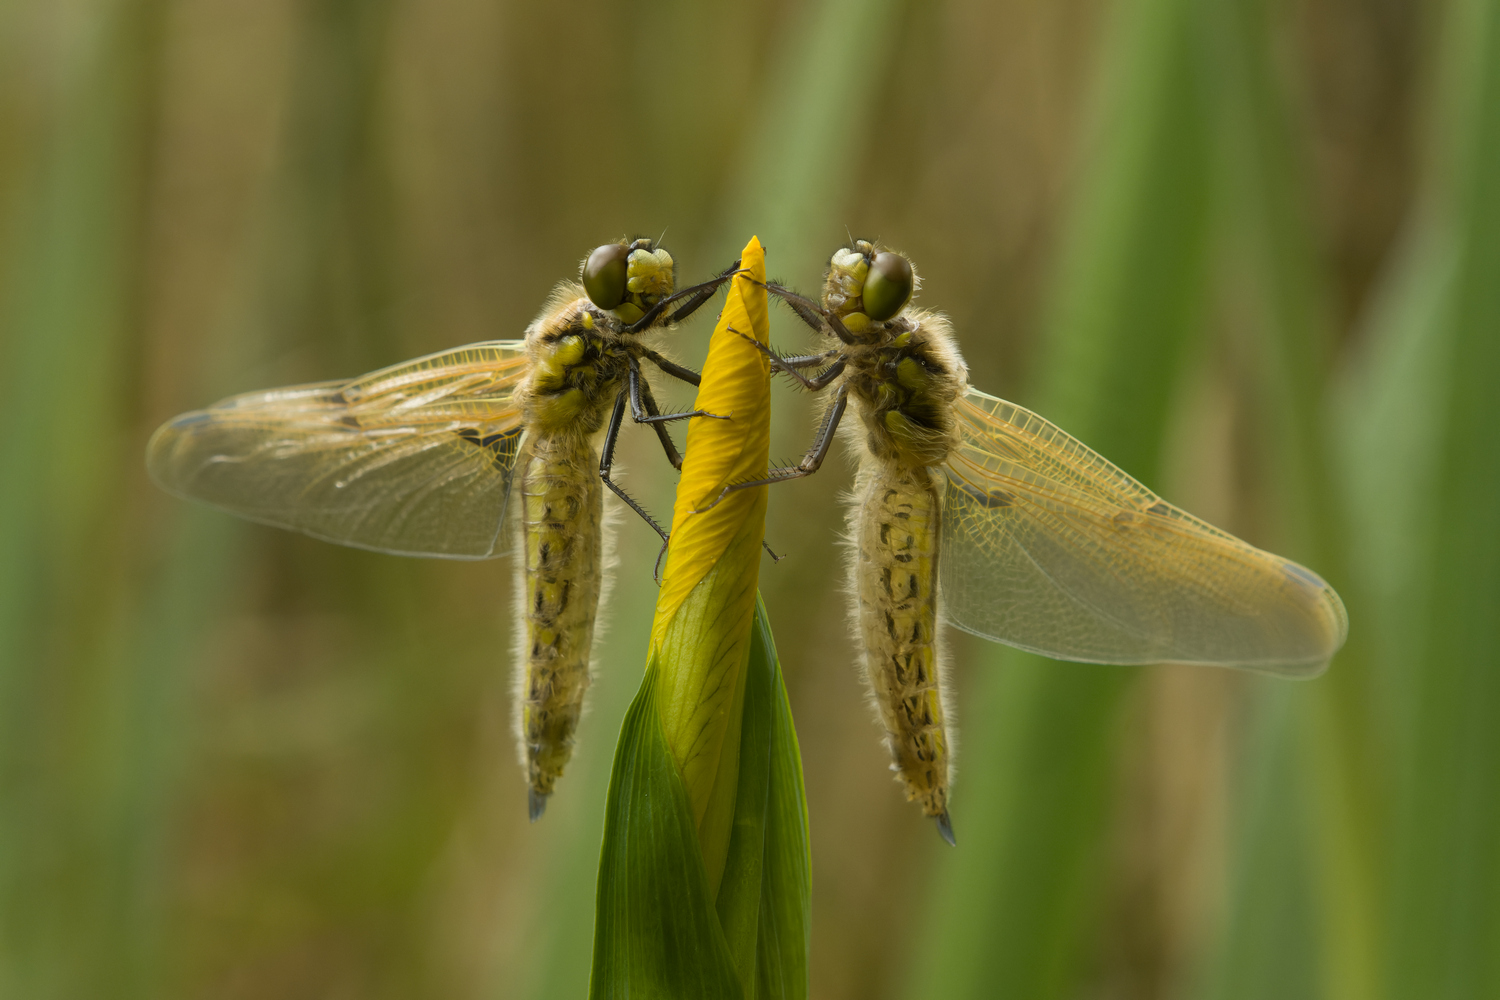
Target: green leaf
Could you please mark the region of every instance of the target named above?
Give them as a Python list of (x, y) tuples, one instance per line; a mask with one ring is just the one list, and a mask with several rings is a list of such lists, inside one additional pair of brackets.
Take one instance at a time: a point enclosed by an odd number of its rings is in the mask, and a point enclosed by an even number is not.
[(1420, 524), (1401, 527), (1423, 537), (1415, 576), (1423, 585), (1412, 630), (1411, 697), (1405, 704), (1412, 747), (1399, 798), (1385, 981), (1390, 998), (1500, 996), (1500, 788), (1500, 585), (1500, 518), (1495, 517), (1500, 486), (1500, 399), (1494, 389), (1500, 359), (1500, 114), (1500, 4), (1458, 0), (1448, 8), (1437, 115), (1443, 129), (1431, 198), (1451, 230), (1454, 267), (1434, 319), (1452, 326), (1435, 334), (1446, 342), (1430, 448), (1434, 488), (1423, 500)]
[(774, 644), (763, 606), (758, 600), (747, 669), (735, 811), (728, 858), (716, 900), (710, 892), (687, 794), (664, 736), (655, 703), (656, 664), (652, 663), (622, 726), (609, 793), (599, 874), (591, 997), (752, 998), (804, 998), (807, 994), (808, 911), (810, 879), (806, 808), (799, 752)]

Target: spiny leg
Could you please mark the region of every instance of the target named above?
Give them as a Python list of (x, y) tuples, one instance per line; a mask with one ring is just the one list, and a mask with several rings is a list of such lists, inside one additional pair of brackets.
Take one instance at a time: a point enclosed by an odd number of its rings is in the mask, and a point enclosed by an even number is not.
[(629, 368), (628, 378), (629, 396), (633, 420), (638, 423), (658, 424), (695, 417), (707, 417), (717, 419), (729, 419), (729, 416), (715, 414), (702, 410), (696, 410), (677, 413), (663, 414), (657, 411), (653, 399), (648, 409), (643, 400), (651, 399), (649, 387), (642, 377), (638, 361), (631, 356), (628, 360)]
[(668, 307), (681, 300), (687, 299), (671, 313), (664, 323), (670, 325), (685, 319), (711, 298), (721, 286), (739, 271), (740, 262), (738, 258), (731, 266), (710, 280), (682, 290), (664, 298), (649, 309), (636, 321), (623, 328), (623, 333), (637, 333), (653, 327)]
[(796, 466), (769, 469), (766, 478), (731, 484), (725, 487), (712, 503), (694, 512), (701, 513), (713, 508), (731, 492), (748, 488), (785, 482), (813, 474), (820, 468), (830, 449), (838, 426), (847, 406), (848, 398), (846, 386), (840, 385), (836, 392), (834, 400), (813, 444), (801, 462)]
[(600, 477), (604, 484), (651, 526), (665, 542), (669, 535), (648, 512), (610, 478), (614, 453), (625, 410), (626, 393), (623, 389), (617, 396), (601, 451), (599, 471)]
[[(806, 388), (815, 391), (823, 390), (844, 372), (847, 362), (845, 357), (838, 351), (831, 351), (816, 355), (784, 356), (779, 355), (758, 340), (730, 327), (730, 331), (738, 334), (771, 359), (773, 369), (792, 376)], [(811, 378), (804, 375), (799, 369), (819, 366), (829, 360), (833, 361), (825, 371)]]
[(774, 282), (769, 282), (764, 285), (768, 291), (782, 299), (804, 322), (815, 331), (821, 333), (826, 325), (845, 344), (854, 344), (859, 342), (846, 328), (839, 317), (812, 300), (798, 294)]
[(824, 311), (820, 305), (794, 292), (775, 282), (767, 282), (765, 286), (769, 292), (778, 296), (807, 325), (815, 331), (821, 333), (824, 325)]
[(816, 354), (804, 355), (772, 355), (775, 360), (781, 366), (782, 370), (799, 370), (816, 367), (830, 363), (843, 355), (837, 349)]
[(678, 306), (665, 321), (666, 325), (672, 325), (684, 320), (710, 299), (722, 285), (740, 272), (740, 260), (736, 259), (731, 265), (713, 279), (668, 297), (667, 302), (671, 303), (681, 298), (686, 298), (682, 305)]
[(696, 387), (701, 386), (701, 374), (676, 363), (649, 348), (638, 347), (641, 356), (649, 360), (665, 373)]
[[(643, 406), (648, 417), (658, 412), (648, 384), (640, 376), (639, 370), (632, 358), (628, 379), (628, 390), (633, 411), (639, 411)], [(658, 421), (650, 423), (656, 433), (668, 460), (677, 471), (681, 472), (683, 460), (664, 423)]]

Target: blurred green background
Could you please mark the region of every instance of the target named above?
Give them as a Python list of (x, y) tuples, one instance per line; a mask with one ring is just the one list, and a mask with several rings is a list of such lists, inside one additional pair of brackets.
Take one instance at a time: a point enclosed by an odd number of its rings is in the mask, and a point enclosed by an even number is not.
[[(756, 5), (455, 0), (9, 0), (0, 18), (0, 996), (20, 998), (566, 998), (584, 995), (605, 784), (615, 735), (643, 668), (656, 541), (639, 521), (620, 520), (621, 562), (581, 747), (543, 822), (529, 826), (510, 734), (511, 565), (383, 558), (240, 522), (161, 494), (144, 477), (142, 447), (160, 421), (233, 392), (348, 375), (472, 340), (518, 337), (551, 288), (598, 242), (663, 231), (686, 281), (724, 267), (752, 232), (767, 243), (772, 274), (809, 290), (847, 229), (908, 251), (925, 278), (920, 302), (952, 314), (975, 385), (1043, 411), (1181, 506), (1322, 573), (1346, 598), (1352, 639), (1321, 680), (1289, 684), (1209, 670), (1061, 665), (952, 635), (960, 756), (951, 851), (891, 782), (846, 633), (838, 544), (846, 463), (773, 493), (768, 539), (790, 557), (762, 574), (805, 756), (814, 861), (812, 995), (843, 998), (1470, 998), (1500, 995), (1500, 400), (1500, 7), (1494, 0), (805, 0)], [(628, 483), (653, 509), (667, 510), (674, 481), (646, 433), (624, 443)], [(799, 455), (811, 430), (807, 398), (779, 390), (776, 452)], [(679, 358), (701, 362), (713, 309), (670, 340)], [(809, 341), (783, 310), (775, 340), (792, 349)]]

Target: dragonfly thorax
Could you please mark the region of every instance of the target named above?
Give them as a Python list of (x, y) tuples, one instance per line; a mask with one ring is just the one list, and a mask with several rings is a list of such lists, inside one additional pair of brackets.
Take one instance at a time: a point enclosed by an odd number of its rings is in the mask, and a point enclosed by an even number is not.
[(954, 402), (966, 387), (966, 369), (952, 341), (951, 330), (945, 317), (914, 309), (896, 320), (877, 325), (882, 335), (879, 343), (850, 345), (844, 352), (847, 365), (845, 380), (866, 431), (866, 446), (875, 458), (909, 468), (943, 464), (955, 442)]
[(580, 296), (567, 297), (572, 288), (561, 289), (554, 307), (544, 312), (526, 331), (526, 347), (531, 369), (516, 393), (527, 426), (540, 432), (588, 437), (599, 431), (628, 375), (632, 348), (640, 348), (638, 337), (619, 332), (615, 319)]

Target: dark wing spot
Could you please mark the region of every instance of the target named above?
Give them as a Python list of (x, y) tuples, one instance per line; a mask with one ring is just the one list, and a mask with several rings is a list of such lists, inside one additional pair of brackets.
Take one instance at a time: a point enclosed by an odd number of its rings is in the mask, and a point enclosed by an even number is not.
[(456, 433), (464, 441), (474, 446), (488, 451), (497, 468), (504, 470), (513, 466), (524, 428), (518, 425), (502, 432), (483, 434), (476, 428), (468, 427), (459, 429)]
[(1008, 507), (1014, 505), (1016, 499), (1015, 494), (1001, 489), (994, 489), (987, 492), (982, 491), (970, 484), (961, 481), (950, 474), (949, 481), (979, 505), (987, 509), (995, 509)]
[(1159, 502), (1147, 508), (1147, 512), (1153, 514), (1160, 516), (1166, 516), (1170, 514), (1170, 508), (1163, 502)]

